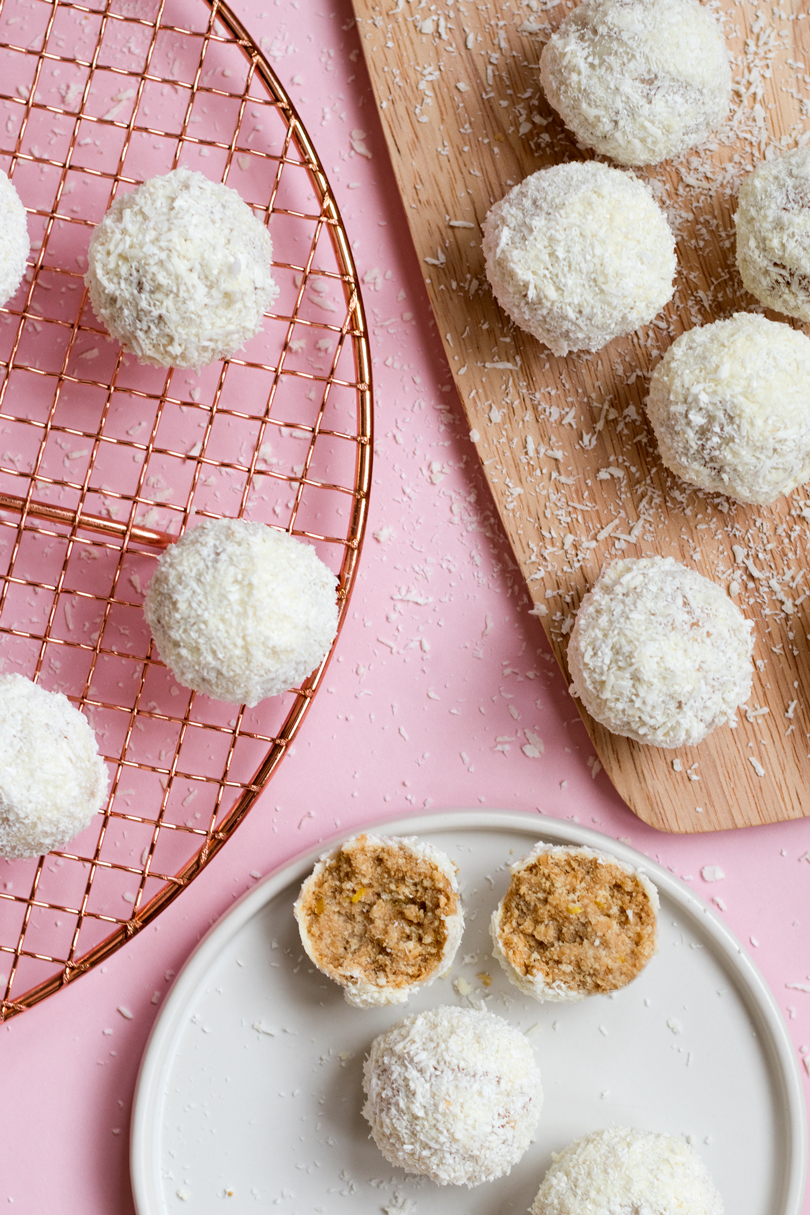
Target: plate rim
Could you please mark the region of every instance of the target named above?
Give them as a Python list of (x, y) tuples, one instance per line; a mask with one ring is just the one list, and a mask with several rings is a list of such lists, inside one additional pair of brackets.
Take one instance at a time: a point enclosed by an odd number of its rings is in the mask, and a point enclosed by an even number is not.
[(575, 822), (535, 813), (482, 808), (451, 810), (375, 822), (350, 831), (340, 831), (282, 863), (241, 896), (206, 932), (178, 973), (149, 1034), (136, 1079), (130, 1129), (130, 1180), (137, 1215), (162, 1215), (155, 1183), (158, 1146), (162, 1125), (163, 1090), (160, 1083), (185, 1023), (184, 1014), (212, 964), (228, 941), (288, 884), (302, 880), (317, 860), (339, 842), (362, 833), (413, 836), (452, 830), (477, 831), (495, 830), (548, 837), (554, 842), (575, 843), (605, 851), (647, 872), (659, 889), (675, 902), (700, 933), (708, 937), (735, 974), (743, 1002), (761, 1030), (760, 1041), (772, 1080), (778, 1079), (777, 1096), (782, 1105), (787, 1163), (780, 1215), (802, 1215), (808, 1164), (808, 1122), (803, 1088), (793, 1045), (774, 995), (742, 943), (703, 899), (657, 862), (627, 844)]

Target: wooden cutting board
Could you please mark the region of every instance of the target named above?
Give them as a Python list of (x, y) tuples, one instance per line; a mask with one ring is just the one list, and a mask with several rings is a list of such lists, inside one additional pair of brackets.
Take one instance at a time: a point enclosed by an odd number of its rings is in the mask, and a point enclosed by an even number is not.
[(479, 226), (490, 206), (527, 174), (560, 161), (586, 158), (544, 100), (537, 67), (542, 46), (574, 4), (531, 0), (354, 0), (360, 35), (401, 195), (453, 375), (489, 485), (539, 616), (564, 672), (567, 636), (582, 595), (607, 561), (622, 556), (671, 555), (728, 588), (756, 628), (754, 688), (736, 729), (722, 726), (697, 747), (665, 751), (612, 735), (583, 714), (600, 760), (621, 796), (639, 817), (661, 830), (697, 832), (798, 818), (810, 813), (810, 573), (807, 566), (810, 489), (806, 486), (768, 508), (753, 508), (691, 490), (661, 467), (643, 407), (650, 372), (675, 336), (684, 330), (755, 306), (735, 271), (733, 215), (738, 184), (769, 147), (786, 150), (809, 138), (810, 116), (803, 116), (801, 95), (810, 96), (810, 18), (801, 0), (778, 4), (722, 0), (723, 24), (732, 58), (735, 90), (729, 121), (710, 144), (678, 160), (638, 172), (668, 212), (678, 240), (679, 269), (673, 301), (652, 324), (596, 353), (555, 358), (538, 341), (513, 328), (495, 303), (486, 283)]

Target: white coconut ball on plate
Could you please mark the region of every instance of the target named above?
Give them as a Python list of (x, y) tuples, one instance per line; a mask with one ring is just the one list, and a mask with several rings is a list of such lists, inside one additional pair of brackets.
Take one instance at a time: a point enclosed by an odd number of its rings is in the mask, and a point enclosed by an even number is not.
[(108, 786), (107, 768), (99, 754), (95, 734), (87, 719), (60, 693), (48, 691), (20, 674), (0, 674), (0, 856), (12, 859), (31, 858), (64, 846), (87, 826), (106, 801)]
[(771, 321), (758, 314), (737, 313), (733, 317), (687, 331), (674, 341), (652, 374), (646, 408), (664, 464), (679, 477), (701, 489), (721, 493), (745, 503), (765, 505), (810, 479), (810, 338), (782, 322)]
[(372, 1138), (388, 1161), (412, 1173), (426, 1176), (438, 1184), (477, 1186), (506, 1174), (526, 1151), (540, 1116), (543, 1097), (540, 1075), (531, 1046), (522, 1033), (493, 1012), (442, 1006), (405, 1019), (375, 1039), (364, 1065), (365, 1117), (370, 1122)]
[(736, 258), (744, 286), (762, 305), (806, 322), (810, 320), (810, 149), (803, 147), (760, 163), (741, 185), (736, 216)]
[(23, 277), (30, 248), (26, 212), (15, 187), (4, 172), (0, 170), (0, 307), (6, 304), (16, 291)]
[(723, 1202), (705, 1164), (685, 1140), (675, 1136), (623, 1127), (612, 1127), (584, 1136), (559, 1153), (552, 1153), (552, 1162), (531, 1208), (530, 1215), (629, 1215), (633, 1213), (656, 1215), (723, 1215)]
[(198, 368), (232, 355), (260, 330), (263, 316), (278, 292), (272, 273), (272, 245), (267, 229), (234, 189), (209, 180), (201, 173), (181, 168), (151, 179), (130, 192), (117, 197), (93, 234), (88, 251), (88, 270), (85, 278), (93, 309), (113, 337), (142, 362), (160, 367)]
[(703, 142), (725, 117), (730, 104), (731, 78), (728, 53), (721, 30), (710, 10), (696, 0), (586, 0), (565, 19), (543, 48), (540, 67), (542, 87), (551, 104), (580, 143), (624, 165), (652, 164), (677, 155)]
[(676, 264), (674, 240), (669, 224), (648, 188), (631, 174), (594, 162), (574, 162), (540, 170), (523, 180), (489, 210), (482, 229), (487, 276), (498, 303), (519, 327), (536, 337), (559, 356), (574, 350), (597, 351), (617, 336), (629, 333), (651, 320), (671, 298)]
[(147, 590), (143, 609), (161, 657), (181, 684), (220, 700), (250, 705), (294, 687), (321, 663), (336, 636), (338, 615), (335, 577), (309, 544), (260, 522), (240, 519), (206, 520), (185, 534), (162, 555)]
[(642, 743), (671, 748), (699, 743), (713, 728), (734, 719), (737, 707), (749, 698), (752, 680), (752, 626), (720, 586), (667, 556), (614, 560), (601, 574), (578, 608), (567, 652), (572, 694), (580, 699), (587, 712), (610, 731)]

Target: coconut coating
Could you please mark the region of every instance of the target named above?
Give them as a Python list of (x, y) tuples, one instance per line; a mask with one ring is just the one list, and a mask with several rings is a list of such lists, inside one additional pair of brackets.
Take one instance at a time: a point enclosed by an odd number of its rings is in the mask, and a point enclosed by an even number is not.
[(723, 1215), (722, 1200), (703, 1161), (685, 1141), (675, 1136), (620, 1127), (613, 1127), (587, 1135), (560, 1152), (552, 1154), (552, 1161), (530, 1211), (530, 1215), (630, 1215), (637, 1212), (652, 1215)]
[(330, 648), (337, 631), (336, 578), (309, 545), (263, 523), (238, 519), (207, 520), (185, 534), (161, 556), (145, 597), (144, 612), (161, 657), (181, 684), (220, 700), (250, 705), (293, 687), (318, 666)]
[(4, 758), (0, 770), (0, 856), (12, 859), (30, 858), (64, 846), (87, 826), (106, 801), (108, 786), (107, 770), (98, 750), (95, 735), (86, 718), (60, 693), (45, 690), (20, 674), (0, 675), (0, 753)]
[(465, 1185), (472, 1187), (507, 1174), (527, 1149), (541, 1113), (543, 1089), (531, 1046), (520, 1031), (490, 1012), (444, 1006), (404, 1019), (374, 1040), (364, 1065), (365, 1117), (370, 1122), (372, 1138), (388, 1161), (412, 1173), (424, 1175), (440, 1185)]
[(765, 306), (804, 321), (810, 321), (810, 148), (799, 148), (786, 154), (761, 163), (744, 181), (740, 190), (736, 221), (736, 258), (744, 286)]
[(0, 170), (0, 308), (14, 295), (22, 280), (30, 247), (26, 211), (14, 186), (5, 173)]
[(731, 89), (729, 58), (720, 27), (705, 6), (694, 0), (586, 0), (565, 19), (543, 49), (540, 66), (541, 83), (548, 100), (580, 143), (626, 166), (652, 164), (677, 155), (703, 142), (728, 113)]
[(608, 854), (585, 847), (555, 846), (540, 841), (529, 854), (510, 867), (510, 886), (492, 916), (490, 926), (494, 954), (512, 984), (539, 1001), (570, 1002), (620, 989), (635, 979), (657, 951), (657, 915), (659, 903), (657, 890), (643, 872)]
[(671, 298), (676, 264), (673, 236), (665, 217), (648, 188), (630, 174), (595, 162), (560, 164), (528, 176), (490, 209), (482, 227), (487, 276), (497, 301), (517, 325), (540, 340), (559, 356), (571, 350), (598, 350), (615, 337), (629, 332), (650, 321)]
[(117, 197), (93, 234), (88, 251), (88, 270), (85, 278), (93, 309), (113, 337), (142, 362), (162, 367), (198, 368), (231, 355), (259, 331), (263, 315), (278, 292), (271, 271), (272, 247), (268, 231), (236, 191), (187, 169), (177, 169), (165, 175), (152, 178), (129, 193)]
[(699, 743), (713, 728), (734, 718), (736, 708), (749, 698), (752, 679), (752, 626), (719, 586), (668, 557), (617, 560), (607, 567), (583, 599), (572, 630), (567, 652), (572, 694), (580, 699), (590, 715), (611, 731), (643, 743), (671, 748)]
[(685, 332), (674, 342), (652, 374), (646, 408), (664, 464), (680, 478), (702, 489), (722, 493), (745, 503), (765, 505), (810, 479), (810, 339), (785, 323), (771, 321), (758, 314), (739, 313), (730, 318)]
[(347, 1003), (365, 1008), (404, 1002), (416, 991), (428, 985), (451, 965), (461, 940), (464, 920), (459, 896), (456, 866), (443, 851), (419, 839), (378, 836), (363, 833), (323, 856), (303, 884), (293, 909), (305, 951), (317, 967), (342, 987)]

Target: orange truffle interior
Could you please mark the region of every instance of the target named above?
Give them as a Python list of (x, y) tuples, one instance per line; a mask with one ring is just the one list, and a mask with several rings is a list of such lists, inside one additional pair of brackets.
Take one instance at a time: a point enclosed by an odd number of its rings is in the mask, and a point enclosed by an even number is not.
[(587, 854), (543, 852), (512, 877), (500, 914), (499, 937), (505, 956), (520, 975), (541, 979), (550, 986), (556, 983), (582, 995), (615, 991), (635, 979), (656, 951), (656, 911), (639, 877), (615, 864)]
[(448, 876), (429, 858), (417, 855), (408, 845), (395, 841), (375, 841), (363, 835), (339, 849), (306, 884), (299, 913), (306, 928), (317, 965), (338, 982), (366, 981), (379, 986), (401, 987), (426, 979), (440, 966), (447, 937), (446, 919), (459, 911), (459, 898)]

